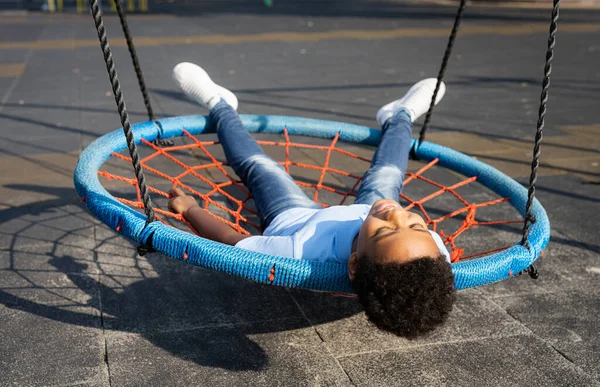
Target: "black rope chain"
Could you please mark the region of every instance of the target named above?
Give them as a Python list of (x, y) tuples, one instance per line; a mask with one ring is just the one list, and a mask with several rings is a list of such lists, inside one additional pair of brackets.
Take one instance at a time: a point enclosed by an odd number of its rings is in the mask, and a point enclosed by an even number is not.
[[(534, 200), (537, 180), (537, 173), (541, 151), (541, 143), (543, 136), (544, 120), (547, 110), (547, 104), (549, 95), (550, 77), (552, 69), (552, 61), (554, 57), (554, 49), (556, 41), (556, 35), (558, 27), (559, 10), (560, 0), (554, 0), (549, 31), (548, 44), (546, 54), (544, 70), (544, 75), (542, 83), (542, 90), (540, 98), (540, 104), (532, 159), (528, 193), (521, 245), (530, 248), (528, 240), (531, 224), (535, 222), (535, 218), (531, 215), (533, 200)], [(537, 278), (538, 274), (537, 270), (533, 264), (526, 269), (531, 278)]]
[(112, 55), (101, 13), (97, 0), (89, 0), (89, 2), (99, 39), (109, 77), (111, 83), (116, 104), (123, 128), (136, 177), (146, 216), (147, 216), (146, 225), (154, 221), (155, 217), (151, 199), (147, 188), (136, 145), (126, 106)]
[(554, 56), (555, 38), (557, 31), (557, 22), (559, 15), (559, 8), (560, 0), (554, 0), (554, 5), (552, 15), (548, 41), (548, 47), (546, 53), (546, 59), (544, 69), (544, 75), (542, 83), (542, 90), (540, 98), (540, 102), (533, 154), (531, 166), (531, 171), (529, 183), (528, 198), (526, 205), (526, 213), (521, 244), (529, 248), (527, 239), (530, 231), (530, 226), (534, 221), (531, 215), (531, 209), (535, 194), (535, 187), (537, 180), (537, 172), (539, 165), (539, 161), (541, 150), (541, 143), (543, 136), (544, 120), (547, 110), (548, 93), (550, 82), (550, 77), (552, 69), (552, 61)]
[(428, 111), (427, 111), (423, 125), (419, 134), (419, 138), (416, 146), (417, 148), (424, 141), (426, 133), (428, 129), (438, 93), (449, 61), (461, 21), (466, 2), (466, 0), (461, 0), (455, 18), (452, 30), (451, 31), (443, 58), (441, 66), (437, 77), (437, 81)]
[(152, 108), (149, 96), (135, 48), (132, 36), (130, 32), (121, 0), (116, 0), (114, 1), (121, 25), (126, 41), (136, 75), (138, 80), (138, 84), (143, 97), (144, 103), (147, 110), (149, 121), (155, 121), (155, 115)]
[[(115, 0), (116, 9), (126, 41), (132, 62), (138, 81), (138, 85), (143, 98), (148, 115), (149, 120), (155, 122), (158, 126), (160, 123), (156, 121), (154, 112), (151, 103), (149, 95), (135, 48), (133, 41), (133, 38), (128, 25), (125, 12), (121, 0)], [(165, 146), (171, 146), (175, 143), (170, 139), (164, 140), (158, 138), (154, 140), (154, 145)]]

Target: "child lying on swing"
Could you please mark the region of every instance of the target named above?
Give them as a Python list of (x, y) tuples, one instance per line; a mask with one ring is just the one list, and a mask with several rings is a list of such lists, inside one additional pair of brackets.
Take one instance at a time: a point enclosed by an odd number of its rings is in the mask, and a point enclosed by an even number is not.
[[(228, 163), (252, 194), (264, 229), (262, 236), (242, 235), (211, 216), (199, 207), (195, 199), (176, 188), (169, 203), (170, 210), (183, 216), (202, 237), (248, 250), (295, 259), (337, 262), (348, 266), (349, 277), (369, 320), (381, 329), (406, 337), (414, 337), (431, 330), (445, 321), (455, 300), (454, 280), (449, 261), (449, 254), (439, 235), (429, 229), (421, 216), (403, 209), (397, 201), (408, 164), (413, 121), (427, 111), (437, 80), (428, 79), (418, 82), (401, 98), (382, 107), (375, 116), (383, 131), (382, 139), (364, 176), (354, 204), (323, 208), (308, 198), (281, 166), (266, 155), (244, 127), (236, 112), (237, 98), (228, 90), (214, 83), (203, 69), (191, 63), (181, 63), (174, 68), (173, 76), (175, 81), (189, 97), (210, 110), (210, 123), (214, 125)], [(446, 88), (442, 83), (436, 103), (442, 98)]]

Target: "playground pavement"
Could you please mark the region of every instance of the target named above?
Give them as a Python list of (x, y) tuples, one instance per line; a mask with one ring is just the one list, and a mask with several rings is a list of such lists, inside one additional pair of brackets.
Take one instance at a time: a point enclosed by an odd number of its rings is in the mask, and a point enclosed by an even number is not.
[[(316, 293), (263, 286), (180, 263), (159, 255), (137, 256), (134, 245), (96, 220), (79, 202), (71, 178), (80, 151), (94, 139), (120, 126), (91, 18), (84, 14), (0, 13), (0, 386), (225, 386), (258, 385), (320, 386), (600, 386), (600, 247), (598, 230), (600, 214), (600, 112), (597, 105), (600, 88), (600, 10), (564, 9), (555, 58), (537, 194), (552, 222), (552, 241), (538, 265), (540, 278), (515, 277), (489, 286), (460, 292), (449, 322), (427, 337), (410, 341), (379, 332), (369, 325), (356, 300)], [(241, 113), (290, 115), (336, 120), (373, 126), (377, 107), (401, 95), (415, 80), (436, 75), (453, 19), (454, 7), (398, 1), (276, 1), (271, 9), (245, 1), (189, 2), (129, 19), (155, 111), (159, 117), (205, 113), (182, 97), (170, 80), (172, 67), (182, 60), (202, 64), (212, 76), (239, 96)], [(488, 7), (468, 8), (447, 72), (447, 95), (435, 113), (429, 139), (464, 152), (493, 165), (525, 184), (528, 177), (545, 51), (548, 10)], [(132, 122), (148, 119), (116, 17), (109, 15), (106, 23)], [(467, 242), (484, 244), (502, 231), (490, 230)], [(501, 237), (515, 243), (520, 236), (515, 231)]]

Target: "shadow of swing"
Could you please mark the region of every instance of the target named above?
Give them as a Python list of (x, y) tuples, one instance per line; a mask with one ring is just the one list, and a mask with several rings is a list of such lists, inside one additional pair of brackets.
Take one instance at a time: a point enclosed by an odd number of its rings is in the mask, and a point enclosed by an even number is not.
[[(10, 272), (29, 283), (25, 287), (5, 281), (0, 288), (0, 303), (9, 308), (22, 311), (63, 323), (102, 329), (106, 335), (110, 353), (110, 332), (134, 333), (158, 347), (178, 357), (202, 365), (236, 371), (265, 369), (269, 364), (269, 355), (251, 338), (255, 335), (300, 329), (349, 317), (362, 311), (355, 300), (298, 290), (293, 291), (252, 282), (170, 260), (159, 254), (151, 254), (143, 258), (136, 255), (134, 245), (95, 220), (73, 200), (59, 199), (71, 196), (73, 190), (36, 186), (10, 187), (54, 194), (58, 198), (0, 212), (0, 236), (10, 238), (7, 267), (0, 272)], [(328, 304), (328, 312), (313, 321), (306, 318), (293, 299), (298, 298)], [(68, 279), (69, 286), (56, 288), (56, 281), (39, 281), (35, 274), (53, 278), (57, 276)], [(21, 226), (10, 234), (2, 225), (9, 226), (10, 221), (18, 221)], [(57, 223), (54, 234), (60, 229), (60, 236), (49, 236), (53, 221)], [(50, 298), (51, 302), (39, 301), (41, 293)], [(63, 295), (64, 291), (75, 292), (76, 296)]]
[[(177, 262), (158, 254), (151, 254), (142, 258), (135, 253), (135, 246), (102, 224), (81, 207), (72, 189), (23, 184), (5, 186), (9, 189), (41, 193), (55, 198), (0, 211), (0, 238), (7, 240), (6, 263), (0, 272), (11, 273), (28, 283), (25, 287), (11, 281), (8, 275), (0, 287), (0, 303), (8, 308), (19, 310), (66, 324), (102, 329), (110, 348), (111, 332), (135, 333), (155, 346), (176, 356), (202, 365), (236, 371), (266, 369), (269, 365), (269, 356), (254, 337), (266, 333), (290, 331), (328, 323), (354, 316), (362, 311), (357, 300), (301, 290), (290, 290), (260, 284)], [(572, 246), (592, 251), (600, 251), (600, 246), (554, 236), (552, 243)], [(68, 285), (56, 287), (56, 276), (68, 279)], [(571, 195), (554, 187), (554, 194)], [(432, 213), (442, 212), (434, 207)], [(40, 301), (49, 298), (50, 302)]]

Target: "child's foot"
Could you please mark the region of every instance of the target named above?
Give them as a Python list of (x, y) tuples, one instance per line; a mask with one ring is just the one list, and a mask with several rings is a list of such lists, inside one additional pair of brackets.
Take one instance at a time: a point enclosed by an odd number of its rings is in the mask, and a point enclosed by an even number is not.
[[(409, 115), (412, 122), (428, 111), (437, 81), (437, 78), (429, 78), (420, 81), (411, 87), (407, 93), (402, 98), (387, 104), (380, 109), (375, 118), (382, 128), (386, 121), (390, 118), (397, 112), (404, 109)], [(435, 104), (439, 103), (445, 92), (445, 84), (442, 82), (438, 91)]]
[(238, 108), (238, 101), (235, 95), (227, 89), (213, 82), (204, 69), (192, 63), (186, 62), (182, 62), (175, 66), (173, 70), (173, 80), (190, 99), (207, 108), (211, 109), (222, 99), (235, 110)]

